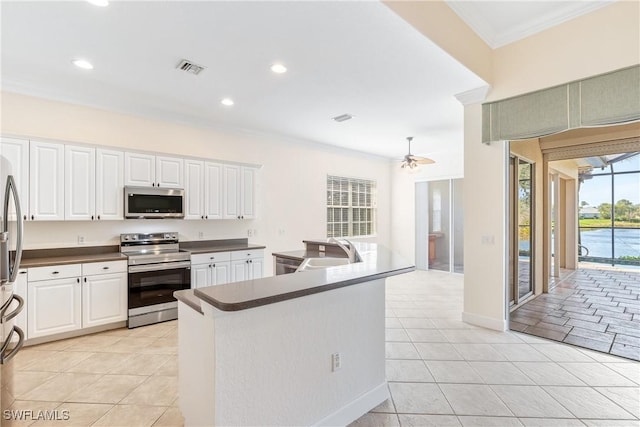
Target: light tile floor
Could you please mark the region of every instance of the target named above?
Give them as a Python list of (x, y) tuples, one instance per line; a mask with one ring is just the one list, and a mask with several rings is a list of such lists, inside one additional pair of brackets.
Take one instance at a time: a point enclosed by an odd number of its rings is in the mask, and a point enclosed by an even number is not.
[[(391, 398), (352, 425), (359, 426), (640, 426), (640, 363), (513, 332), (496, 332), (467, 325), (459, 320), (462, 309), (462, 276), (444, 273), (416, 271), (412, 273), (387, 279), (387, 374)], [(17, 396), (13, 409), (69, 411), (70, 419), (66, 421), (10, 422), (3, 420), (1, 425), (69, 426), (180, 426), (183, 420), (177, 405), (177, 323), (170, 322), (131, 330), (123, 329), (26, 348), (15, 357)]]
[(463, 276), (431, 271), (417, 271), (410, 274), (390, 278), (387, 282), (387, 374), (391, 399), (353, 423), (352, 426), (621, 426), (640, 426), (640, 363), (515, 332), (496, 332), (472, 326), (459, 321), (463, 306)]
[[(181, 426), (183, 422), (177, 403), (177, 322), (173, 321), (130, 330), (124, 328), (25, 348), (14, 358), (14, 373), (16, 401), (11, 409), (32, 411), (27, 417), (32, 419), (20, 421), (3, 419), (0, 424), (4, 426), (132, 426)], [(64, 418), (67, 413), (69, 420), (46, 421), (38, 418), (39, 411), (50, 411), (59, 418)]]

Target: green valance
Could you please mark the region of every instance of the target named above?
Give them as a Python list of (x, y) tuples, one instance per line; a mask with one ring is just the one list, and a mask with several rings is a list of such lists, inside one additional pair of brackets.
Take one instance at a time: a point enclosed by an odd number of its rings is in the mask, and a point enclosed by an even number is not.
[(612, 125), (640, 120), (640, 65), (639, 65), (558, 86), (498, 101), (482, 104), (482, 142), (487, 143), (494, 141), (536, 138), (576, 128)]

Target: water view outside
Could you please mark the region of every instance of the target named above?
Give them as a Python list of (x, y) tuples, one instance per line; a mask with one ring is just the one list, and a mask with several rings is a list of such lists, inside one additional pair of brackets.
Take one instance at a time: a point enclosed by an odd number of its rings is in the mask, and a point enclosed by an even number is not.
[(640, 155), (636, 152), (635, 155), (624, 155), (620, 161), (614, 161), (603, 169), (594, 169), (590, 174), (582, 175), (579, 195), (580, 201), (580, 239), (579, 260), (587, 261), (640, 266)]

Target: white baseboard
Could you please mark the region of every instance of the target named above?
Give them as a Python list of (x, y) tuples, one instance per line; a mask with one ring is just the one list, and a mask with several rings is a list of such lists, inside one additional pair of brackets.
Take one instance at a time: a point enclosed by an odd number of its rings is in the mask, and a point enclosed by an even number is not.
[(462, 321), (474, 325), (494, 330), (500, 331), (504, 331), (507, 329), (507, 325), (506, 320), (502, 320), (488, 317), (472, 313), (466, 312), (462, 312)]
[(389, 393), (386, 381), (349, 403), (332, 414), (314, 424), (314, 426), (345, 426), (353, 422), (389, 398)]

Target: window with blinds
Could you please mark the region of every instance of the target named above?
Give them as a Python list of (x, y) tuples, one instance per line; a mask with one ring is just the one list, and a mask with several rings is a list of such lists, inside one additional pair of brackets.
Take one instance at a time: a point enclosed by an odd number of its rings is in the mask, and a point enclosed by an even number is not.
[(376, 221), (376, 181), (333, 176), (329, 175), (327, 179), (327, 237), (343, 237), (366, 236), (374, 235), (376, 231), (375, 227)]

